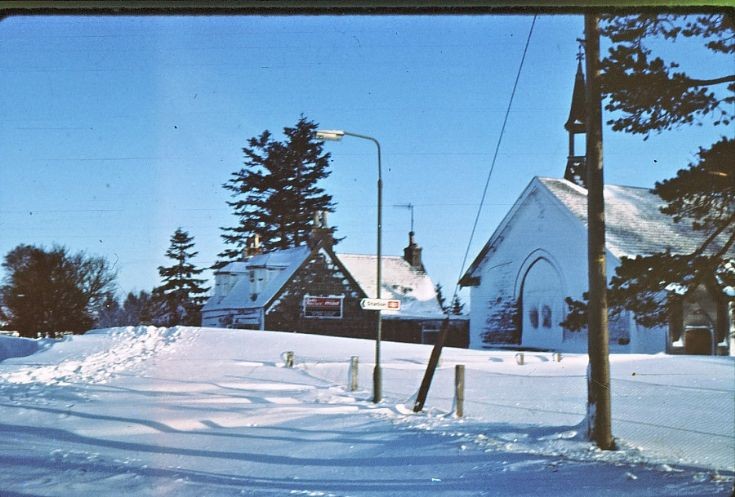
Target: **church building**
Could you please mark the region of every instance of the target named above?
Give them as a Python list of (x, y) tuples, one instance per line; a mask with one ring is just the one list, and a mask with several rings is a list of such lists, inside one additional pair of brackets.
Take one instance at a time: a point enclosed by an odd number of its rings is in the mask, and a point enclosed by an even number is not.
[[(572, 332), (560, 326), (567, 313), (565, 297), (581, 300), (588, 287), (587, 268), (587, 199), (584, 145), (575, 143), (585, 135), (585, 83), (580, 60), (577, 72), (569, 118), (565, 125), (569, 135), (569, 152), (564, 179), (533, 177), (459, 282), (463, 287), (471, 287), (470, 348), (513, 347), (532, 349), (577, 352), (587, 352), (587, 331)], [(640, 326), (629, 311), (609, 321), (610, 351), (614, 353), (675, 353), (728, 354), (730, 347), (729, 337), (731, 322), (729, 308), (731, 300), (713, 278), (678, 300), (677, 310), (666, 326), (651, 329)], [(606, 265), (609, 280), (623, 257), (629, 258), (669, 250), (673, 253), (692, 253), (700, 237), (687, 222), (677, 223), (660, 211), (663, 201), (649, 189), (607, 184), (604, 188), (606, 227)]]

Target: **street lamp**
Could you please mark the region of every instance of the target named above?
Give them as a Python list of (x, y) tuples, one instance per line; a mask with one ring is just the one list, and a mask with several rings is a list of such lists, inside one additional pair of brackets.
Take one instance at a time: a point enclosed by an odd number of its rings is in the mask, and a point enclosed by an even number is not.
[[(382, 233), (382, 178), (381, 155), (380, 145), (377, 139), (369, 136), (350, 132), (342, 130), (316, 130), (316, 137), (323, 140), (340, 141), (345, 135), (372, 141), (377, 147), (378, 167), (377, 198), (377, 299), (381, 299), (381, 288), (382, 284), (381, 275), (381, 249), (382, 245), (381, 241)], [(377, 310), (375, 365), (373, 373), (373, 392), (374, 394), (373, 403), (379, 403), (382, 397), (382, 373), (380, 363), (380, 349), (382, 330), (382, 320), (381, 311)]]

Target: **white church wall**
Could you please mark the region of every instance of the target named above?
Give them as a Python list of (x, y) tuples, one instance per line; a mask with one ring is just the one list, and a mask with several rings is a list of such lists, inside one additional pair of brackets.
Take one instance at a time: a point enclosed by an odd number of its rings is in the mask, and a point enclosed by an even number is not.
[(490, 342), (497, 343), (508, 342), (519, 337), (512, 337), (509, 329), (512, 325), (512, 305), (517, 302), (522, 290), (524, 273), (539, 258), (546, 258), (560, 275), (560, 294), (554, 306), (553, 319), (556, 325), (565, 306), (563, 300), (566, 295), (579, 298), (586, 287), (586, 235), (581, 226), (544, 191), (535, 190), (530, 192), (523, 205), (519, 206), (512, 219), (494, 241), (494, 248), (489, 251), (480, 271), (480, 285), (471, 289), (470, 348), (481, 348)]
[[(587, 352), (587, 331), (573, 332), (562, 329), (558, 324), (566, 315), (565, 296), (580, 300), (588, 288), (587, 265), (587, 239), (586, 228), (539, 185), (539, 190), (531, 191), (515, 212), (512, 219), (496, 237), (478, 272), (480, 283), (471, 289), (470, 348), (478, 348), (506, 344), (520, 344), (525, 347), (551, 348), (569, 352)], [(519, 335), (518, 324), (525, 319), (528, 328), (528, 315), (513, 315), (519, 310), (527, 313), (529, 309), (518, 309), (517, 302), (523, 291), (524, 277), (540, 257), (548, 262), (558, 274), (558, 294), (551, 305), (553, 328), (532, 334), (526, 328), (524, 336)], [(652, 353), (665, 351), (666, 328), (651, 330), (637, 326), (629, 312), (611, 323), (610, 351), (614, 353)], [(608, 252), (606, 262), (608, 279), (614, 274), (619, 260)]]

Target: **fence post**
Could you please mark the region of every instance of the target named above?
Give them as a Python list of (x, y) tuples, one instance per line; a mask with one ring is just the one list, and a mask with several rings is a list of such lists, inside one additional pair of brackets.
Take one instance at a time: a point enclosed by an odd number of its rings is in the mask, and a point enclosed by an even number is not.
[(352, 356), (350, 363), (350, 391), (356, 391), (358, 388), (358, 356)]
[(458, 417), (463, 417), (463, 413), (465, 376), (465, 365), (455, 365), (455, 393), (456, 415)]
[(292, 368), (294, 363), (294, 352), (292, 351), (289, 351), (285, 352), (285, 367), (288, 368)]

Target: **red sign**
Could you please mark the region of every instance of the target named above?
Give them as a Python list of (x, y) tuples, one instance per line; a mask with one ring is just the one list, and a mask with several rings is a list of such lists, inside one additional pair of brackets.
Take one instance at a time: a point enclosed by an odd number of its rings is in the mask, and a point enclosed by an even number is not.
[(343, 296), (332, 296), (326, 297), (312, 296), (304, 296), (303, 303), (304, 317), (311, 318), (327, 318), (338, 319), (342, 318)]

